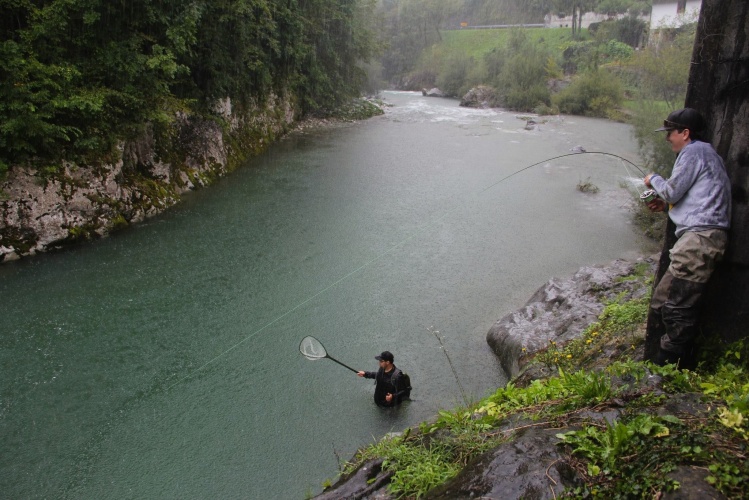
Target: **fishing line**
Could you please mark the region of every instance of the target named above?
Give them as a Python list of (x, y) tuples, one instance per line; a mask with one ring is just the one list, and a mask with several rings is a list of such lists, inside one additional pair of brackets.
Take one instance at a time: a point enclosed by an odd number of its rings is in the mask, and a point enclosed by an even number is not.
[[(447, 211), (442, 216), (438, 217), (395, 244), (383, 252), (346, 274), (277, 317), (248, 335), (241, 340), (167, 387), (167, 391), (186, 380), (256, 336), (271, 326), (277, 323), (324, 293), (383, 258), (405, 244), (434, 226), (450, 215), (453, 211)], [(594, 151), (580, 151), (561, 155), (546, 159), (527, 166), (502, 178), (475, 194), (481, 194), (510, 178), (533, 167), (561, 158), (586, 154), (599, 154), (618, 158), (634, 166), (644, 175), (643, 171), (635, 164), (629, 160), (613, 153)], [(464, 399), (466, 399), (465, 394), (446, 351), (446, 356), (460, 387)]]
[(465, 391), (449, 355), (447, 350), (444, 345), (443, 338), (439, 335), (439, 331), (434, 330), (432, 327), (426, 329), (429, 331), (436, 337), (451, 369), (464, 401), (465, 405), (469, 406), (470, 404)]
[(641, 172), (643, 176), (647, 175), (636, 164), (621, 156), (612, 153), (596, 151), (580, 151), (561, 155), (546, 159), (525, 167), (502, 178), (478, 193), (479, 194), (483, 193), (494, 187), (504, 181), (524, 171), (536, 166), (558, 159), (566, 157), (587, 154), (597, 154), (609, 156), (617, 158), (631, 164)]

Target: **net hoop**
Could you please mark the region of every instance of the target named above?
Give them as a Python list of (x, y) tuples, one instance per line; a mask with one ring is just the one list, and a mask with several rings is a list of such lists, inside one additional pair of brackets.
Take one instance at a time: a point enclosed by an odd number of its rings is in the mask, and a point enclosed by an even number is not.
[(308, 335), (307, 337), (303, 338), (299, 345), (299, 350), (302, 355), (309, 360), (317, 360), (326, 358), (327, 354), (326, 350), (322, 343), (316, 338)]

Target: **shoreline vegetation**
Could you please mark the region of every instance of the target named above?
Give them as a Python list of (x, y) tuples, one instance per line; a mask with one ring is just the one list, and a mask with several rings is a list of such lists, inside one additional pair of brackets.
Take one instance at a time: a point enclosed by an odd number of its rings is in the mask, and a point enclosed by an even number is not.
[(522, 498), (660, 498), (678, 490), (681, 498), (745, 498), (744, 486), (749, 479), (749, 466), (746, 457), (749, 440), (749, 345), (718, 346), (704, 338), (704, 359), (695, 371), (679, 370), (674, 366), (658, 367), (643, 361), (644, 330), (653, 277), (651, 262), (634, 264), (631, 274), (616, 277), (615, 284), (627, 283), (630, 293), (599, 289), (602, 313), (575, 335), (562, 342), (551, 340), (539, 350), (522, 349), (519, 374), (489, 396), (468, 406), (441, 411), (435, 419), (386, 437), (358, 451), (342, 468), (336, 484), (326, 481), (318, 499), (349, 498)]

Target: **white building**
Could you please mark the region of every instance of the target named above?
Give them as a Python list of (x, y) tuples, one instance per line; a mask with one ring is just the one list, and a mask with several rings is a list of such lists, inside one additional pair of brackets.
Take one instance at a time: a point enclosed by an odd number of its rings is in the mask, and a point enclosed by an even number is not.
[(650, 21), (650, 25), (651, 29), (657, 29), (664, 26), (673, 27), (677, 27), (689, 22), (696, 22), (701, 6), (702, 0), (653, 0)]

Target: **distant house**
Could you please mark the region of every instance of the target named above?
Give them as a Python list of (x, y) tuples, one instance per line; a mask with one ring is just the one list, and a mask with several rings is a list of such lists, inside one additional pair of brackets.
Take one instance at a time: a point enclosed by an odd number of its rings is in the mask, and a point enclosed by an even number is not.
[(694, 21), (701, 8), (702, 0), (653, 0), (650, 21), (650, 25), (651, 29), (657, 29), (658, 27), (665, 26), (677, 27), (683, 24), (685, 20)]

